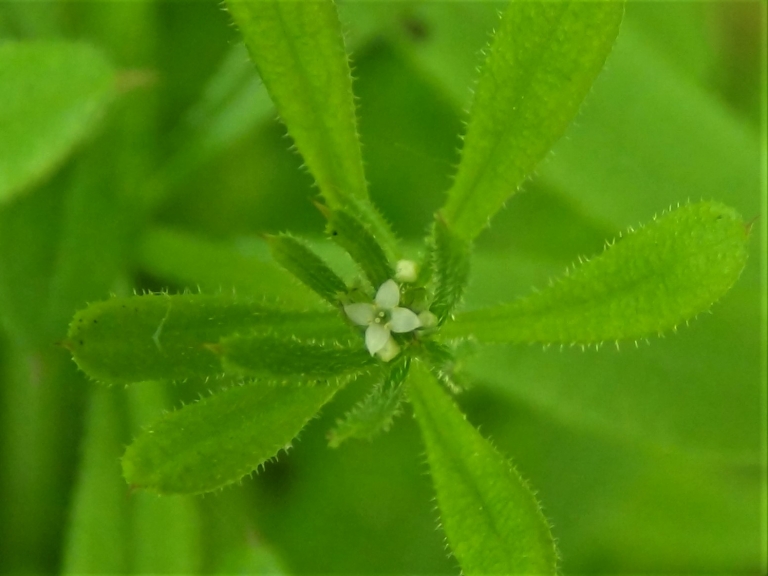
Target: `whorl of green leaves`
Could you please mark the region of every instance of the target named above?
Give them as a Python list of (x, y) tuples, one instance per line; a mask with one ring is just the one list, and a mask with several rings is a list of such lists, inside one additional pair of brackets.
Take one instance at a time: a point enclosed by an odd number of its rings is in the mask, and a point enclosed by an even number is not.
[(611, 0), (599, 2), (567, 1), (511, 2), (500, 23), (476, 88), (459, 169), (442, 213), (453, 232), (470, 241), (479, 233), (508, 197), (513, 194), (566, 129), (601, 69), (617, 35), (623, 12), (623, 2)]
[(264, 383), (237, 386), (168, 414), (143, 432), (127, 449), (122, 461), (124, 476), (130, 485), (162, 493), (199, 493), (211, 491), (237, 481), (286, 449), (309, 420), (329, 401), (344, 381), (303, 386), (274, 386)]
[(707, 310), (728, 291), (738, 278), (746, 263), (749, 229), (734, 210), (713, 201), (683, 206), (658, 218), (618, 240), (602, 254), (576, 267), (541, 291), (503, 306), (460, 314), (442, 333), (445, 337), (472, 336), (482, 342), (533, 342), (571, 344), (598, 344), (604, 341), (631, 340), (661, 334)]

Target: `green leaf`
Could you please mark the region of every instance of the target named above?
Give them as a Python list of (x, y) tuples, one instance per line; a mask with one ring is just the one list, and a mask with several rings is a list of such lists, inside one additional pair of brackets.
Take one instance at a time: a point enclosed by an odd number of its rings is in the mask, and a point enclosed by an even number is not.
[(223, 374), (220, 359), (209, 347), (221, 339), (239, 332), (270, 331), (292, 335), (335, 337), (349, 335), (349, 327), (334, 313), (287, 311), (278, 309), (265, 303), (228, 294), (208, 295), (183, 294), (179, 295), (152, 294), (127, 298), (116, 298), (94, 304), (76, 314), (71, 323), (65, 346), (71, 351), (78, 366), (92, 378), (107, 383), (125, 384), (154, 379), (182, 380), (188, 378), (209, 378)]
[(237, 335), (225, 338), (214, 349), (216, 353), (221, 355), (222, 365), (227, 373), (264, 378), (298, 378), (303, 381), (319, 378), (332, 378), (351, 373), (358, 373), (376, 364), (375, 359), (365, 350), (358, 336), (338, 341), (314, 339), (303, 341), (294, 336), (256, 335)]
[(738, 278), (746, 263), (749, 229), (735, 211), (718, 203), (705, 202), (684, 206), (662, 216), (618, 241), (599, 256), (577, 267), (542, 291), (503, 306), (459, 314), (454, 324), (444, 327), (443, 336), (451, 337), (472, 335), (482, 342), (526, 342), (596, 344), (606, 341), (642, 338), (662, 333), (708, 309), (729, 290)]
[(381, 246), (373, 235), (365, 225), (347, 212), (339, 210), (328, 210), (323, 207), (322, 211), (328, 220), (327, 231), (332, 240), (342, 247), (361, 268), (375, 290), (388, 280), (394, 277), (394, 273), (385, 253)]
[(19, 344), (28, 347), (45, 346), (62, 335), (54, 334), (50, 324), (47, 306), (42, 304), (49, 302), (52, 271), (57, 260), (60, 237), (61, 215), (66, 196), (59, 185), (49, 182), (32, 193), (23, 195), (12, 202), (0, 207), (0, 321), (6, 330), (19, 340)]
[[(202, 539), (204, 531), (199, 507), (202, 502), (190, 496), (177, 496), (158, 498), (155, 494), (139, 492), (131, 495), (132, 540), (130, 557), (132, 574), (195, 574), (201, 571), (203, 555)], [(160, 417), (168, 406), (165, 386), (157, 382), (146, 382), (123, 390), (128, 404), (133, 433), (137, 436), (148, 423)], [(119, 469), (119, 452), (115, 459)], [(162, 540), (162, 547), (156, 544)], [(124, 479), (119, 475), (124, 486)]]
[(16, 42), (3, 42), (0, 46), (0, 126), (0, 201), (7, 201), (18, 193), (38, 183), (60, 165), (74, 148), (94, 131), (105, 106), (113, 94), (114, 72), (100, 52), (84, 44), (57, 42), (24, 43)]
[(349, 438), (370, 439), (383, 431), (388, 431), (395, 416), (399, 415), (403, 392), (403, 384), (408, 373), (410, 365), (410, 359), (406, 356), (401, 356), (390, 368), (383, 382), (376, 384), (371, 392), (357, 405), (341, 419), (337, 420), (336, 425), (328, 434), (329, 446), (333, 448), (338, 447)]
[(438, 217), (433, 228), (431, 260), (435, 285), (435, 293), (434, 300), (430, 309), (438, 318), (438, 323), (442, 324), (450, 315), (460, 302), (465, 290), (469, 276), (470, 243), (457, 236)]
[(596, 2), (559, 1), (555, 2), (512, 2), (499, 26), (477, 86), (459, 169), (442, 214), (451, 229), (462, 238), (472, 239), (485, 227), (489, 219), (515, 191), (564, 132), (601, 69), (617, 35), (623, 12), (623, 1)]
[(119, 389), (106, 389), (102, 387), (93, 387), (91, 393), (82, 448), (82, 457), (75, 488), (64, 550), (63, 574), (109, 573), (126, 573), (130, 564), (129, 545), (130, 524), (129, 519), (129, 501), (126, 497), (126, 486), (121, 476), (118, 457), (123, 448), (127, 433), (124, 413), (118, 406)]
[[(753, 258), (759, 258), (760, 242), (750, 241), (748, 263), (734, 287), (711, 311), (663, 339), (623, 344), (583, 352), (580, 346), (558, 346), (559, 351), (542, 354), (542, 346), (488, 345), (469, 340), (456, 340), (463, 345), (474, 344), (478, 352), (466, 361), (464, 374), (484, 390), (491, 387), (506, 394), (517, 405), (527, 405), (540, 414), (573, 430), (588, 430), (593, 437), (603, 436), (614, 442), (630, 443), (635, 448), (660, 450), (664, 452), (707, 454), (717, 460), (755, 461), (759, 452), (759, 418), (740, 418), (759, 404), (759, 389), (753, 384), (759, 380), (762, 349), (760, 337), (762, 290), (759, 266), (752, 265)], [(532, 286), (547, 286), (547, 279), (561, 274), (562, 267), (528, 259), (518, 252), (511, 254), (478, 251), (474, 256), (472, 282), (467, 295), (467, 308), (490, 307), (511, 299), (512, 294), (527, 294)], [(695, 386), (675, 385), (681, 382), (695, 382)], [(535, 485), (546, 491), (539, 478)], [(453, 330), (448, 322), (442, 329)], [(546, 509), (552, 511), (549, 500)]]
[(269, 236), (268, 242), (273, 258), (282, 266), (308, 287), (334, 306), (339, 306), (341, 297), (347, 292), (346, 284), (332, 269), (303, 242), (291, 236), (283, 234), (278, 236)]
[(451, 399), (433, 378), (426, 367), (416, 363), (412, 368), (409, 391), (417, 421), (421, 429), (434, 482), (443, 526), (452, 550), (466, 574), (555, 574), (557, 553), (547, 522), (532, 492), (511, 464), (469, 424)]
[(122, 461), (125, 478), (131, 485), (162, 493), (201, 493), (211, 491), (237, 481), (277, 455), (279, 451), (285, 449), (307, 423), (342, 385), (338, 383), (281, 387), (258, 384), (237, 386), (166, 415), (159, 421), (144, 431), (126, 451)]
[(284, 2), (272, 0), (229, 0), (227, 4), (243, 36), (252, 58), (266, 87), (328, 205), (332, 208), (345, 208), (369, 225), (387, 249), (396, 252), (396, 242), (386, 223), (369, 203), (358, 135), (351, 81), (351, 76), (336, 8), (331, 0), (307, 2)]

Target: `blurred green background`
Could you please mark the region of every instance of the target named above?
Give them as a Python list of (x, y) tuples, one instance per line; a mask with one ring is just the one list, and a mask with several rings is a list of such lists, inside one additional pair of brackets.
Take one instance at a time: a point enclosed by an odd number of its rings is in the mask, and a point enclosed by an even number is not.
[[(88, 302), (137, 289), (236, 289), (247, 294), (259, 283), (248, 270), (266, 257), (258, 233), (288, 229), (319, 240), (323, 221), (309, 200), (315, 192), (226, 14), (217, 1), (35, 2), (3, 0), (0, 4), (0, 41), (79, 40), (99, 50), (116, 69), (115, 90), (91, 132), (44, 180), (0, 202), (0, 571), (14, 573), (459, 573), (456, 561), (447, 557), (418, 433), (408, 411), (391, 432), (370, 443), (350, 443), (337, 450), (326, 449), (325, 431), (363, 389), (352, 386), (303, 432), (294, 449), (240, 486), (201, 498), (163, 498), (130, 492), (120, 477), (119, 458), (134, 431), (201, 390), (147, 383), (124, 390), (97, 386), (77, 372), (66, 351), (57, 346), (73, 313)], [(764, 572), (766, 566), (765, 355), (765, 75), (765, 4), (760, 2), (631, 2), (614, 52), (572, 128), (478, 243), (467, 307), (507, 301), (556, 275), (580, 255), (599, 253), (605, 240), (679, 202), (710, 198), (732, 205), (754, 223), (751, 261), (736, 287), (708, 314), (671, 336), (635, 347), (591, 351), (506, 347), (484, 350), (466, 360), (466, 378), (477, 384), (458, 398), (472, 421), (510, 457), (536, 490), (561, 548), (563, 573)], [(352, 56), (364, 155), (371, 194), (396, 230), (415, 249), (451, 180), (477, 65), (503, 2), (341, 2), (340, 10)]]

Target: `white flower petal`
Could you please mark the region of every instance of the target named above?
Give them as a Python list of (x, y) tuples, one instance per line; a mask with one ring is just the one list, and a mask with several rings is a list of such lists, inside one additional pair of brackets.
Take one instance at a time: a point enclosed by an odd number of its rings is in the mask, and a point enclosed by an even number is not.
[(398, 305), (400, 296), (399, 287), (395, 281), (390, 279), (383, 283), (378, 290), (375, 299), (376, 304), (381, 308), (385, 310), (389, 310), (396, 307)]
[(387, 341), (385, 345), (377, 354), (382, 361), (388, 362), (398, 355), (400, 351), (400, 348), (396, 341), (391, 337)]
[(387, 342), (390, 338), (390, 332), (388, 328), (378, 323), (371, 323), (366, 331), (365, 338), (366, 346), (370, 354), (373, 355), (386, 346)]
[(418, 316), (412, 311), (410, 309), (397, 307), (391, 311), (391, 319), (388, 323), (389, 328), (394, 332), (399, 333), (403, 333), (412, 331), (421, 326), (421, 322)]
[(347, 316), (356, 324), (362, 326), (368, 326), (374, 320), (376, 313), (376, 309), (374, 305), (369, 303), (355, 303), (344, 306), (344, 310)]

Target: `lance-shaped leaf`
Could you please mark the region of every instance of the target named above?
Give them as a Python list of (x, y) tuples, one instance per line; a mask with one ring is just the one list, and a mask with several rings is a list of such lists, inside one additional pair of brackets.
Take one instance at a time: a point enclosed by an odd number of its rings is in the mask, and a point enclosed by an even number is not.
[(605, 341), (643, 338), (664, 332), (706, 310), (730, 289), (746, 264), (749, 229), (735, 211), (718, 203), (704, 202), (684, 206), (662, 216), (624, 237), (595, 258), (582, 264), (541, 291), (500, 307), (468, 312), (457, 316), (455, 323), (444, 327), (443, 334), (447, 337), (472, 335), (482, 342), (526, 342), (595, 344)]
[(294, 335), (334, 337), (349, 334), (349, 327), (334, 313), (286, 311), (264, 303), (227, 294), (209, 295), (182, 294), (178, 295), (153, 294), (126, 298), (115, 298), (94, 304), (76, 314), (70, 325), (68, 336), (63, 345), (71, 351), (78, 366), (91, 377), (101, 382), (125, 384), (152, 379), (181, 380), (192, 377), (200, 378), (215, 377), (222, 373), (220, 357), (207, 346), (235, 333), (265, 331)]
[(430, 259), (432, 264), (432, 277), (435, 283), (435, 297), (430, 309), (437, 317), (439, 325), (443, 323), (459, 303), (463, 295), (469, 276), (470, 243), (454, 234), (439, 217), (434, 224)]
[(57, 42), (22, 43), (18, 42), (5, 42), (0, 47), (0, 174), (0, 202), (39, 182), (62, 162), (74, 147), (90, 135), (98, 125), (98, 121), (113, 94), (115, 72), (100, 52), (84, 44)]
[(261, 383), (234, 387), (164, 416), (161, 420), (145, 430), (127, 449), (122, 461), (124, 475), (129, 484), (161, 493), (201, 493), (211, 491), (237, 481), (277, 455), (280, 450), (286, 449), (305, 425), (335, 393), (344, 382), (336, 381), (332, 383), (319, 382), (314, 385), (281, 387)]
[(263, 334), (235, 335), (222, 339), (221, 343), (209, 347), (217, 354), (221, 356), (223, 366), (226, 372), (250, 377), (298, 379), (302, 381), (319, 378), (332, 378), (348, 374), (354, 374), (376, 365), (376, 361), (364, 348), (358, 337), (335, 340), (303, 340), (294, 336)]
[(331, 268), (304, 243), (289, 235), (269, 236), (268, 242), (272, 255), (275, 260), (304, 284), (334, 306), (338, 306), (341, 297), (348, 291), (344, 282)]
[(516, 190), (566, 129), (602, 67), (617, 35), (623, 12), (623, 1), (588, 2), (563, 0), (548, 2), (512, 2), (502, 18), (477, 86), (458, 173), (442, 214), (456, 234), (470, 240), (484, 228), (490, 218)]
[(331, 211), (322, 206), (321, 211), (328, 221), (327, 226), (327, 232), (334, 242), (341, 246), (360, 267), (370, 282), (374, 289), (378, 289), (386, 281), (394, 277), (394, 273), (385, 253), (380, 244), (366, 226), (352, 215), (344, 211)]
[(409, 381), (409, 394), (426, 447), (429, 464), (435, 487), (443, 526), (450, 545), (465, 574), (555, 574), (557, 553), (547, 522), (532, 492), (514, 468), (466, 419), (448, 395), (436, 382), (425, 366), (414, 363)]
[(403, 395), (403, 384), (407, 376), (410, 365), (410, 358), (403, 356), (392, 365), (383, 382), (377, 383), (367, 396), (341, 419), (337, 420), (336, 426), (328, 434), (329, 446), (335, 448), (339, 446), (346, 440), (351, 438), (364, 439), (370, 439), (381, 432), (389, 430), (394, 417), (398, 415)]
[(243, 36), (252, 58), (266, 87), (328, 205), (332, 208), (346, 208), (371, 227), (388, 250), (396, 250), (394, 237), (386, 223), (369, 203), (357, 128), (350, 70), (336, 8), (331, 0), (288, 2), (273, 0), (228, 0), (227, 4)]

